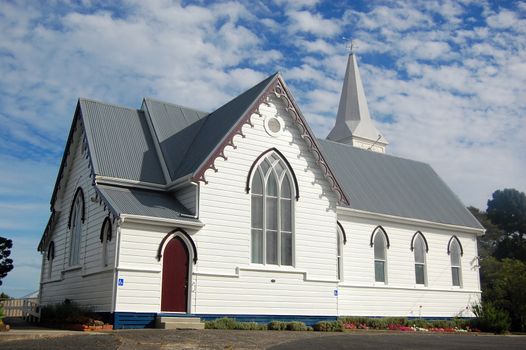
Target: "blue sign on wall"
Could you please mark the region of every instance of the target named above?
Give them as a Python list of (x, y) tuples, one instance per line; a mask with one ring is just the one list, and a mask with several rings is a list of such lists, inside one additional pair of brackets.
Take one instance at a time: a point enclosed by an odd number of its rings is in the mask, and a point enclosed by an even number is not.
[(334, 296), (337, 297), (338, 295), (338, 291), (336, 288), (334, 291)]
[(124, 286), (124, 280), (123, 278), (119, 278), (118, 281), (118, 286)]

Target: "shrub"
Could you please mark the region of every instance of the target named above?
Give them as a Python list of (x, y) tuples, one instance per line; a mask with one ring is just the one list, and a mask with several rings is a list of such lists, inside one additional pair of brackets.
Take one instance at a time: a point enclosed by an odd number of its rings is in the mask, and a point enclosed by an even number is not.
[(340, 317), (339, 320), (341, 322), (345, 325), (349, 325), (344, 328), (351, 329), (363, 329), (367, 328), (385, 330), (383, 329), (388, 329), (388, 325), (394, 325), (409, 326), (408, 318), (398, 317), (383, 317), (377, 318), (359, 317), (355, 317), (348, 316), (344, 317)]
[(261, 325), (255, 322), (239, 322), (234, 319), (225, 317), (214, 320), (205, 322), (205, 329), (213, 329), (234, 330), (266, 330), (266, 325)]
[(421, 319), (414, 319), (409, 322), (413, 327), (422, 328), (430, 328), (430, 324), (427, 320)]
[(498, 334), (504, 333), (508, 331), (511, 325), (511, 320), (509, 315), (504, 311), (495, 307), (491, 303), (485, 302), (481, 304), (475, 305), (473, 307), (473, 311), (476, 317), (476, 318), (471, 321), (472, 328), (476, 328), (483, 331), (492, 332)]
[(317, 323), (316, 323), (313, 328), (315, 331), (330, 332), (341, 332), (344, 330), (344, 326), (342, 322), (340, 321), (321, 321)]
[(343, 317), (339, 317), (338, 320), (343, 323), (346, 324), (356, 324), (354, 325), (363, 324), (367, 324), (370, 319), (368, 317), (354, 316), (347, 316)]
[(305, 331), (307, 330), (307, 326), (302, 322), (288, 322), (286, 325), (286, 330), (291, 331)]
[(387, 329), (388, 325), (390, 324), (386, 318), (370, 318), (366, 323), (369, 328), (376, 329)]
[(81, 306), (67, 299), (63, 302), (58, 304), (54, 304), (43, 306), (41, 310), (41, 319), (43, 322), (54, 323), (73, 323), (88, 324), (92, 318), (93, 314), (88, 307)]
[(430, 324), (430, 328), (434, 328), (438, 329), (443, 328), (441, 329), (450, 328), (454, 328), (455, 326), (455, 325), (452, 321), (448, 320), (433, 320), (429, 322)]
[(236, 322), (236, 328), (234, 329), (245, 330), (265, 330), (266, 328), (266, 326), (265, 325), (261, 325), (255, 322)]
[(275, 330), (279, 331), (281, 330), (285, 330), (287, 326), (285, 322), (277, 321), (270, 321), (267, 326), (268, 330)]
[(236, 329), (236, 325), (237, 323), (234, 319), (225, 317), (224, 318), (220, 318), (212, 321), (206, 321), (205, 324), (205, 328), (208, 329)]

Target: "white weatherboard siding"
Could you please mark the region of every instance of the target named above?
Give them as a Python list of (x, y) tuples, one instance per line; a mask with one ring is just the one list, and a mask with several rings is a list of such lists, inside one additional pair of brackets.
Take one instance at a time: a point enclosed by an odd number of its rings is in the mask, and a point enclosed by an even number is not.
[[(113, 238), (108, 244), (108, 267), (102, 266), (102, 244), (100, 240), (100, 233), (103, 220), (108, 214), (98, 202), (94, 203), (89, 198), (95, 197), (96, 193), (90, 177), (89, 161), (82, 149), (81, 128), (77, 126), (77, 131), (70, 149), (72, 153), (68, 158), (67, 166), (64, 170), (64, 179), (55, 208), (57, 209), (55, 225), (49, 241), (54, 241), (55, 247), (55, 257), (53, 261), (52, 273), (50, 278), (48, 278), (49, 263), (47, 259), (47, 252), (48, 246), (44, 247), (45, 260), (42, 269), (42, 279), (41, 300), (42, 304), (58, 303), (68, 299), (92, 307), (94, 311), (111, 311), (113, 282), (113, 266), (115, 257), (116, 225), (113, 225)], [(80, 265), (74, 270), (69, 265), (69, 255), (71, 231), (68, 227), (68, 222), (71, 205), (76, 191), (79, 186), (83, 188), (85, 201), (85, 220), (82, 226), (80, 253)]]
[[(347, 233), (347, 243), (343, 249), (344, 279), (340, 282), (336, 280), (336, 228), (335, 197), (290, 118), (279, 101), (272, 100), (270, 106), (261, 106), (262, 117), (255, 114), (250, 118), (255, 127), (245, 125), (242, 130), (246, 137), (236, 136), (234, 141), (237, 148), (227, 147), (225, 151), (226, 161), (219, 157), (215, 162), (218, 171), (208, 170), (206, 176), (207, 184), (201, 184), (199, 200), (200, 214), (199, 219), (205, 226), (199, 229), (185, 229), (196, 244), (199, 258), (197, 264), (192, 266), (190, 312), (200, 314), (336, 315), (399, 316), (470, 316), (464, 309), (480, 298), (478, 275), (475, 258), (477, 254), (475, 234), (436, 228), (421, 228), (417, 223), (399, 224), (379, 219), (367, 219), (341, 214), (338, 219)], [(300, 201), (295, 201), (294, 242), (294, 267), (284, 266), (251, 264), (250, 222), (251, 218), (251, 196), (245, 192), (246, 179), (252, 164), (259, 155), (272, 147), (277, 148), (289, 161), (298, 179), (300, 194)], [(124, 285), (117, 288), (116, 312), (160, 312), (162, 280), (162, 262), (155, 259), (162, 239), (175, 227), (124, 222), (121, 228), (118, 268), (118, 277), (124, 279)], [(377, 225), (382, 225), (389, 236), (391, 246), (387, 253), (387, 285), (374, 283), (374, 257), (370, 242), (371, 233)], [(427, 259), (427, 286), (415, 286), (414, 254), (410, 249), (411, 238), (418, 229), (423, 233), (429, 244)], [(462, 288), (451, 286), (451, 272), (447, 244), (453, 234), (458, 235), (464, 250), (462, 261)], [(277, 114), (284, 121), (286, 130), (278, 137), (272, 137), (264, 130), (264, 117)], [(337, 288), (339, 296), (333, 295)]]
[(197, 185), (190, 184), (175, 191), (175, 196), (179, 202), (185, 206), (191, 213), (195, 215), (197, 210), (196, 203), (196, 199)]
[(121, 228), (121, 237), (119, 249), (118, 274), (118, 278), (124, 280), (124, 285), (117, 287), (116, 311), (131, 312), (160, 312), (161, 271), (162, 260), (159, 262), (156, 257), (161, 240), (172, 230), (165, 227), (158, 227), (151, 225), (133, 224), (125, 222)]
[[(344, 278), (339, 288), (339, 315), (407, 316), (440, 316), (449, 317), (458, 315), (471, 316), (465, 309), (480, 300), (480, 290), (478, 277), (476, 236), (474, 234), (435, 228), (421, 228), (416, 224), (397, 224), (387, 221), (341, 216), (339, 219), (347, 234), (347, 243), (344, 247)], [(370, 237), (377, 225), (382, 225), (389, 237), (390, 247), (387, 251), (387, 284), (374, 282), (374, 250), (370, 245)], [(427, 286), (415, 285), (414, 253), (410, 250), (411, 239), (417, 230), (421, 231), (428, 243), (429, 251), (426, 255), (426, 268)], [(447, 253), (447, 245), (452, 235), (457, 235), (462, 245), (465, 254), (461, 257), (462, 269), (462, 287), (452, 287), (450, 257)]]
[[(335, 198), (307, 146), (301, 138), (295, 125), (279, 100), (271, 99), (270, 106), (264, 105), (259, 106), (263, 117), (255, 114), (250, 117), (254, 127), (245, 124), (242, 130), (246, 137), (236, 136), (234, 140), (237, 149), (227, 146), (225, 152), (227, 159), (218, 158), (215, 162), (218, 172), (207, 170), (206, 177), (208, 184), (200, 186), (200, 220), (206, 225), (194, 236), (200, 257), (195, 271), (196, 279), (193, 311), (199, 313), (320, 315), (335, 314), (336, 300), (332, 293), (336, 286), (336, 227)], [(300, 199), (294, 202), (295, 209), (294, 234), (294, 268), (251, 264), (251, 196), (245, 192), (246, 179), (251, 166), (258, 156), (272, 147), (277, 148), (286, 158), (295, 172), (299, 185)], [(277, 137), (270, 136), (264, 129), (265, 116), (280, 116), (285, 125), (283, 133)], [(333, 282), (318, 283), (314, 280), (325, 280)], [(234, 277), (220, 277), (226, 275)]]

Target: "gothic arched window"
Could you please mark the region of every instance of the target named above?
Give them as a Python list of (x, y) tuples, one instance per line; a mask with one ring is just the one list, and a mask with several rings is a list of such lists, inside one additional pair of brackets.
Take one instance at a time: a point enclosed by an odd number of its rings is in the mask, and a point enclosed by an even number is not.
[(261, 264), (284, 265), (293, 266), (293, 227), (294, 223), (293, 202), (294, 197), (291, 172), (286, 163), (276, 152), (272, 151), (263, 157), (256, 169), (254, 169), (251, 185), (251, 262)]
[(80, 250), (81, 242), (82, 224), (84, 220), (84, 197), (82, 189), (79, 187), (76, 192), (74, 198), (71, 209), (70, 216), (69, 225), (71, 229), (71, 233), (69, 262), (70, 266), (80, 265)]
[(389, 242), (388, 237), (384, 229), (379, 225), (373, 232), (371, 239), (371, 246), (374, 247), (374, 257), (375, 279), (376, 282), (380, 282), (387, 283), (387, 248), (389, 248)]
[(428, 250), (427, 243), (422, 233), (417, 231), (413, 237), (413, 243), (411, 247), (414, 253), (415, 273), (415, 280), (416, 284), (426, 285), (427, 276), (426, 275), (426, 254)]
[(450, 254), (451, 267), (452, 275), (452, 285), (460, 287), (462, 283), (461, 259), (462, 254), (462, 250), (460, 242), (456, 236), (453, 236), (450, 240), (448, 249), (448, 253)]
[(53, 263), (55, 256), (55, 246), (53, 241), (52, 240), (49, 244), (47, 252), (48, 268), (48, 272), (47, 270), (48, 275), (48, 279), (50, 279), (52, 275)]
[(337, 225), (337, 276), (338, 280), (343, 280), (343, 246), (345, 242), (344, 232), (340, 225)]
[(102, 245), (102, 265), (103, 267), (108, 266), (109, 260), (109, 241), (111, 241), (112, 237), (112, 227), (111, 220), (107, 217), (104, 221), (101, 230), (100, 238)]

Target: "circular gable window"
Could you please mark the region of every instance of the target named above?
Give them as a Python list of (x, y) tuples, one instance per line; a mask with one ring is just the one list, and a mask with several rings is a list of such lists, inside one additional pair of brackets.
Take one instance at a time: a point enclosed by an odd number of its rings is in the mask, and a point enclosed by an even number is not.
[(278, 137), (281, 132), (283, 127), (283, 123), (279, 118), (275, 117), (267, 117), (264, 124), (266, 130), (268, 134), (274, 137)]

